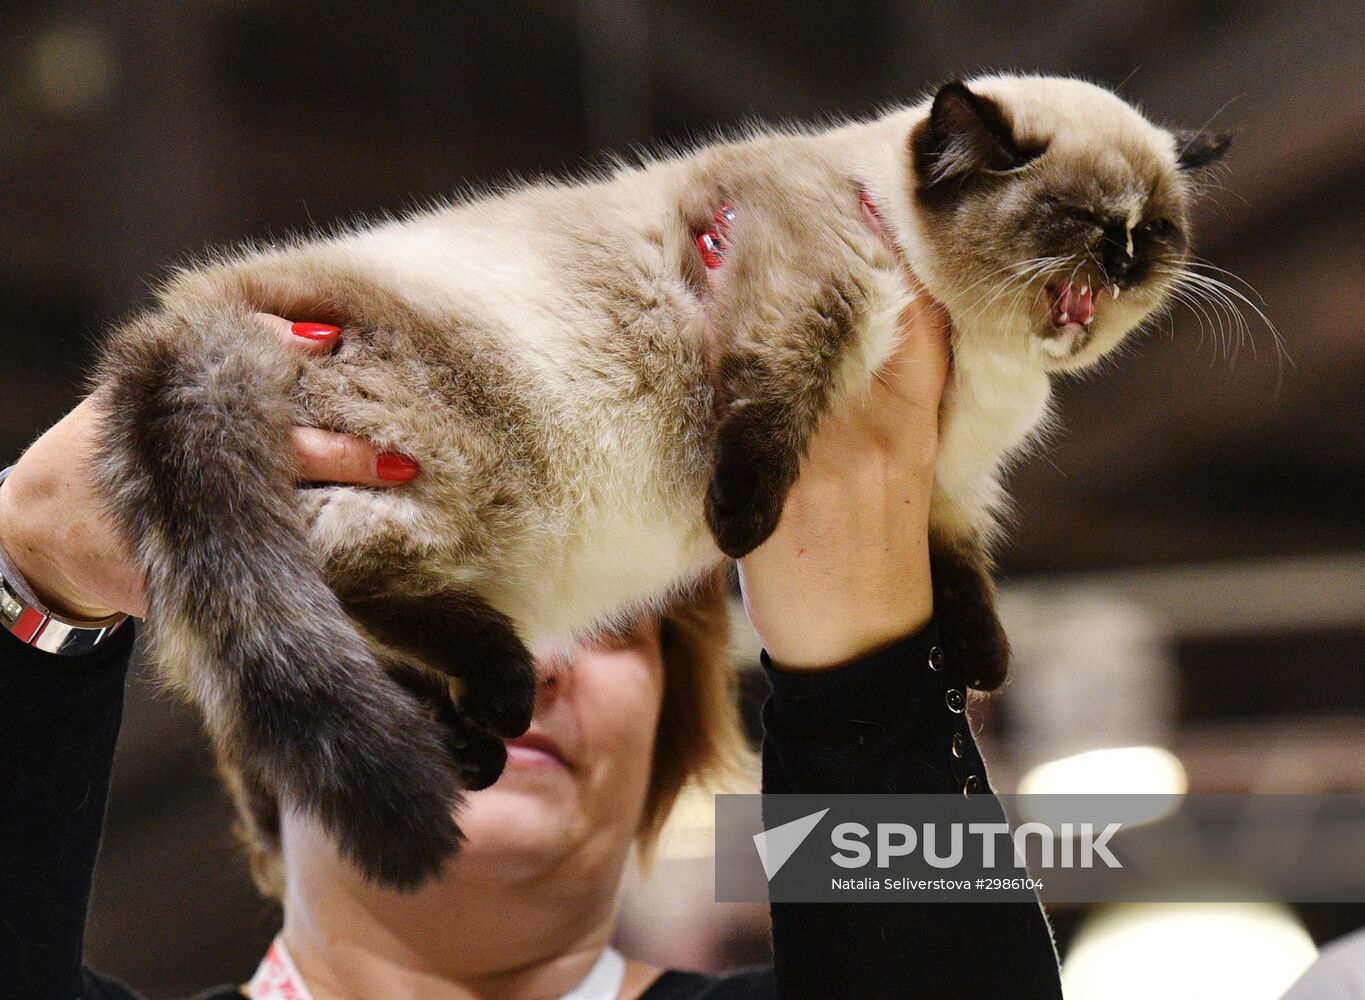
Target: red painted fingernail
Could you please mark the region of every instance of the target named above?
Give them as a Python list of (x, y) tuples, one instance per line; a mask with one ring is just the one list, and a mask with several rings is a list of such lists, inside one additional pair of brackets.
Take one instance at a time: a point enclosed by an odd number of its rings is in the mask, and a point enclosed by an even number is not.
[(714, 217), (719, 233), (723, 236), (728, 235), (730, 228), (736, 217), (736, 213), (733, 207), (727, 204), (716, 210)]
[(723, 265), (724, 246), (718, 234), (714, 232), (706, 232), (697, 237), (698, 248), (705, 266), (709, 269), (717, 269)]
[(311, 340), (317, 341), (324, 340), (340, 332), (340, 328), (332, 325), (312, 322), (296, 322), (291, 325), (291, 332), (295, 335)]
[(420, 471), (418, 463), (412, 459), (399, 453), (385, 452), (377, 456), (375, 466), (376, 476), (383, 480), (395, 482), (404, 482), (409, 481), (416, 477)]

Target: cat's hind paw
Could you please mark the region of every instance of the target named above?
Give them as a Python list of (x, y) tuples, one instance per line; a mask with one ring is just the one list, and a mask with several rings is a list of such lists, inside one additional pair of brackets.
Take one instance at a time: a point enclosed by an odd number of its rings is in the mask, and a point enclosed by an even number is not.
[(476, 593), (453, 588), (433, 594), (409, 593), (397, 588), (398, 580), (391, 591), (343, 594), (343, 604), (348, 614), (388, 646), (428, 668), (457, 680), (460, 713), (473, 729), (481, 729), (506, 738), (516, 738), (529, 728), (536, 697), (536, 682), (532, 654), (519, 637), (512, 622)]
[(1003, 685), (1008, 675), (1010, 660), (1009, 642), (998, 616), (995, 590), (987, 557), (981, 549), (973, 545), (947, 545), (930, 539), (935, 613), (944, 652), (949, 663), (965, 675), (968, 685), (976, 690), (991, 691)]

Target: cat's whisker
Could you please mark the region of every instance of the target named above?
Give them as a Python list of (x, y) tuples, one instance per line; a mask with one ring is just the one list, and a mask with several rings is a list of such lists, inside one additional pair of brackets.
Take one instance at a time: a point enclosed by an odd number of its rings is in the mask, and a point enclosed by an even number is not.
[(1179, 284), (1192, 300), (1207, 304), (1216, 324), (1225, 359), (1230, 363), (1235, 362), (1236, 352), (1231, 343), (1232, 335), (1237, 334), (1240, 343), (1241, 332), (1238, 324), (1243, 322), (1241, 317), (1235, 310), (1229, 311), (1226, 304), (1196, 284), (1185, 280), (1183, 276)]
[[(1202, 284), (1219, 289), (1225, 297), (1230, 296), (1248, 306), (1265, 325), (1269, 332), (1276, 352), (1277, 374), (1276, 393), (1283, 382), (1286, 363), (1291, 368), (1297, 367), (1284, 338), (1278, 329), (1267, 317), (1261, 306), (1268, 307), (1264, 299), (1250, 283), (1236, 274), (1197, 257), (1192, 263), (1192, 267), (1202, 267), (1226, 276), (1241, 285), (1259, 302), (1260, 306), (1237, 288), (1227, 282), (1192, 269), (1188, 273)], [(1254, 345), (1248, 323), (1247, 335)]]
[[(1033, 276), (1033, 278), (1042, 278), (1037, 283), (1030, 305), (1036, 305), (1046, 290), (1050, 280), (1060, 270), (1044, 269), (1041, 273)], [(1019, 296), (1028, 290), (1026, 284), (1016, 295), (1011, 302), (1011, 309), (1017, 305)]]
[(1009, 300), (1009, 311), (1015, 311), (1022, 296), (1029, 291), (1030, 286), (1034, 286), (1033, 301), (1043, 294), (1050, 279), (1061, 272), (1067, 264), (1072, 262), (1072, 255), (1062, 257), (1040, 258), (1020, 264), (1020, 273), (1011, 280), (993, 286), (992, 293), (982, 297), (969, 313), (974, 315), (985, 311), (1007, 296), (1011, 296)]
[[(1020, 274), (1020, 286), (1010, 300), (1010, 309), (1016, 308), (1021, 295), (1028, 291), (1030, 285), (1036, 283), (1033, 293), (1033, 303), (1046, 291), (1052, 277), (1062, 273), (1068, 263), (1073, 263), (1074, 255), (1042, 259), (1034, 266), (1029, 267)], [(1007, 285), (995, 299), (1002, 299), (1010, 290)], [(1072, 271), (1072, 277), (1082, 262), (1077, 262)]]
[(964, 295), (979, 285), (1004, 271), (1011, 271), (1044, 261), (1055, 261), (1063, 258), (1049, 257), (1039, 257), (1023, 261), (1010, 263), (998, 268), (984, 276), (962, 290), (959, 294)]
[[(987, 274), (962, 290), (958, 295), (963, 295), (987, 281), (1004, 272), (1009, 272), (1006, 280), (1017, 272), (1023, 271), (1035, 266), (1040, 266), (1057, 259), (1049, 257), (1040, 257), (1005, 265)], [(998, 287), (999, 282), (997, 281), (986, 294)]]
[(1027, 272), (1023, 274), (1011, 273), (996, 283), (978, 298), (976, 302), (966, 310), (961, 319), (965, 321), (985, 312), (996, 300), (1003, 296), (1016, 281), (1027, 280)]
[(1011, 273), (999, 279), (973, 301), (960, 311), (955, 318), (957, 322), (964, 323), (981, 311), (982, 304), (1000, 289), (1007, 286), (1015, 280), (1015, 276)]
[[(1250, 203), (1248, 199), (1239, 192), (1218, 181), (1216, 175), (1211, 175), (1203, 182), (1206, 190), (1214, 190), (1237, 197), (1245, 206), (1250, 207)], [(1211, 203), (1226, 211), (1215, 199), (1211, 199)]]
[(1026, 288), (1036, 273), (1046, 271), (1050, 264), (1040, 261), (1031, 265), (1022, 272), (1010, 276), (1002, 282), (999, 282), (968, 311), (968, 316), (973, 317), (985, 312), (998, 301), (1006, 296), (1011, 290), (1012, 286), (1018, 283)]
[[(1244, 317), (1222, 296), (1193, 282), (1187, 282), (1186, 287), (1208, 304), (1218, 320), (1220, 329), (1224, 334), (1224, 348), (1225, 360), (1231, 365), (1236, 361), (1241, 343), (1246, 335), (1246, 325)], [(1227, 318), (1227, 328), (1224, 332), (1223, 320)]]
[(969, 322), (988, 311), (991, 306), (1009, 290), (1018, 279), (1016, 276), (1010, 276), (996, 284), (967, 309), (961, 319), (965, 322)]
[[(1254, 346), (1250, 326), (1236, 305), (1239, 301), (1252, 311), (1269, 330), (1277, 353), (1277, 363), (1282, 378), (1285, 361), (1292, 367), (1294, 363), (1288, 352), (1282, 335), (1258, 305), (1234, 286), (1214, 276), (1190, 269), (1180, 272), (1181, 280), (1188, 286), (1198, 286), (1211, 296), (1219, 296), (1239, 318), (1245, 327), (1247, 336)], [(1196, 262), (1215, 270), (1224, 271), (1204, 262)], [(1252, 293), (1259, 295), (1248, 286)]]
[[(1171, 295), (1172, 302), (1183, 305), (1195, 319), (1199, 329), (1199, 340), (1197, 344), (1197, 349), (1202, 349), (1202, 345), (1205, 338), (1211, 331), (1207, 322), (1207, 316), (1199, 305), (1191, 301), (1183, 291), (1172, 290)], [(1217, 351), (1215, 348), (1214, 356), (1216, 360)], [(1174, 325), (1174, 314), (1172, 320)]]
[(1205, 259), (1196, 256), (1191, 258), (1187, 265), (1190, 269), (1203, 268), (1217, 272), (1236, 282), (1247, 290), (1262, 306), (1266, 306), (1266, 302), (1256, 289), (1247, 281), (1240, 276), (1231, 271), (1213, 264)]
[[(1208, 274), (1201, 274), (1191, 269), (1189, 274), (1206, 282), (1212, 282), (1226, 295), (1230, 293), (1250, 306), (1265, 324), (1275, 343), (1276, 350), (1287, 356), (1287, 351), (1283, 338), (1273, 323), (1269, 322), (1262, 311), (1235, 287)], [(1252, 284), (1231, 271), (1215, 265), (1201, 258), (1194, 258), (1189, 267), (1204, 267), (1209, 270), (1216, 271), (1243, 286), (1250, 295), (1254, 296), (1261, 307), (1268, 307), (1265, 300)], [(1250, 326), (1247, 335), (1250, 341)]]
[[(1256, 354), (1255, 345), (1245, 318), (1232, 300), (1221, 291), (1202, 284), (1187, 272), (1181, 272), (1175, 279), (1179, 286), (1188, 296), (1207, 304), (1221, 318), (1225, 314), (1229, 317), (1238, 336), (1238, 349), (1244, 339), (1250, 342), (1254, 358)], [(1235, 363), (1238, 352), (1236, 348), (1230, 352), (1225, 349), (1225, 354), (1229, 363)]]
[[(1178, 281), (1172, 284), (1170, 292), (1172, 300), (1185, 306), (1196, 319), (1199, 325), (1200, 333), (1200, 340), (1197, 346), (1201, 347), (1205, 333), (1213, 334), (1217, 332), (1213, 326), (1211, 317), (1200, 300), (1192, 291)], [(1212, 360), (1216, 361), (1217, 351), (1215, 350)]]

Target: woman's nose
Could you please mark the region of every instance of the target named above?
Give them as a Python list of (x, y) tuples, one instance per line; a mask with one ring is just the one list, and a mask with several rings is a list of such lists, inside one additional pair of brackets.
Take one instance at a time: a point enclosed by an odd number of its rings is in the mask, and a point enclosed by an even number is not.
[(540, 665), (541, 674), (538, 681), (536, 695), (536, 710), (540, 710), (563, 694), (571, 672), (567, 661), (557, 659), (549, 663)]

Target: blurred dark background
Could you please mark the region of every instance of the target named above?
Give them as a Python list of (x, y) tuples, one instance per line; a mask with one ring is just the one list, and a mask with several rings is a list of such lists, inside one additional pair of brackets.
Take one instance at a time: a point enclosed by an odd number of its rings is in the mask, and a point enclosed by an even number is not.
[[(0, 458), (11, 458), (76, 401), (93, 345), (105, 325), (142, 303), (157, 274), (213, 244), (329, 224), (510, 178), (574, 174), (607, 152), (689, 141), (750, 118), (793, 120), (868, 113), (952, 77), (996, 68), (1068, 73), (1113, 86), (1162, 123), (1236, 131), (1230, 171), (1200, 210), (1198, 249), (1266, 313), (1286, 345), (1246, 306), (1253, 342), (1231, 350), (1226, 319), (1176, 312), (1120, 363), (1061, 390), (1062, 434), (1012, 478), (1018, 518), (1002, 560), (1023, 649), (1046, 649), (1080, 595), (1103, 595), (1108, 607), (1139, 608), (1161, 637), (1169, 697), (1156, 738), (1182, 759), (1191, 791), (1365, 791), (1359, 748), (1365, 709), (1365, 552), (1361, 481), (1365, 466), (1365, 332), (1361, 226), (1365, 216), (1365, 8), (1356, 0), (1227, 3), (1145, 0), (1053, 4), (615, 0), (398, 3), (219, 0), (67, 4), (8, 0), (0, 14)], [(249, 974), (277, 920), (249, 889), (193, 718), (134, 680), (89, 937), (90, 961), (160, 998)], [(1018, 691), (979, 710), (1004, 788), (1051, 744), (1035, 728), (1068, 712), (1020, 681)], [(1319, 943), (1365, 921), (1359, 907), (1301, 907), (1297, 916)], [(640, 931), (642, 947), (658, 960), (719, 963), (753, 955), (744, 944), (674, 951)], [(1083, 913), (1055, 915), (1063, 948)]]

